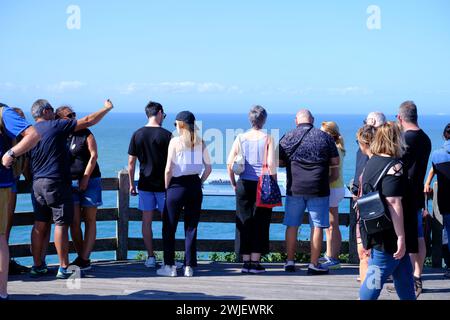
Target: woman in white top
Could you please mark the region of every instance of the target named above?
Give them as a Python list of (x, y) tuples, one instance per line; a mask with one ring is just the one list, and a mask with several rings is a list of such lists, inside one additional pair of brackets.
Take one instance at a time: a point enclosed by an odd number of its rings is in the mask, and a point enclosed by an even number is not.
[[(228, 171), (231, 183), (236, 193), (236, 227), (239, 233), (240, 243), (239, 251), (244, 263), (241, 271), (244, 273), (252, 273), (256, 274), (265, 272), (265, 268), (260, 263), (261, 255), (269, 253), (269, 233), (272, 209), (260, 207), (256, 207), (257, 188), (258, 180), (262, 173), (264, 161), (266, 160), (272, 174), (276, 176), (275, 155), (273, 138), (262, 130), (267, 118), (267, 112), (262, 106), (254, 106), (249, 113), (249, 120), (252, 126), (250, 130), (243, 134), (238, 136), (233, 145), (228, 158)], [(244, 169), (239, 175), (239, 179), (236, 183), (235, 174), (232, 169), (233, 163), (238, 155), (240, 149), (245, 160)]]
[(163, 228), (164, 266), (157, 271), (157, 275), (177, 277), (175, 261), (175, 235), (181, 212), (184, 211), (185, 247), (185, 262), (184, 275), (189, 277), (193, 276), (193, 268), (197, 266), (197, 252), (196, 248), (197, 228), (199, 221), (203, 196), (202, 185), (212, 171), (209, 154), (203, 141), (197, 133), (198, 129), (195, 124), (195, 117), (190, 111), (182, 111), (176, 117), (176, 125), (179, 136), (173, 138), (169, 144), (167, 161), (165, 173), (166, 203), (163, 213)]

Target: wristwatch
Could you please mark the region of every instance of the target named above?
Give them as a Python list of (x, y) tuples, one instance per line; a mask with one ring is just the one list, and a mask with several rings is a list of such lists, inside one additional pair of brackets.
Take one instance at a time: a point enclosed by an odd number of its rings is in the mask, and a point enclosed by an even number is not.
[(14, 159), (16, 158), (14, 151), (11, 149), (9, 149), (6, 153), (7, 155)]

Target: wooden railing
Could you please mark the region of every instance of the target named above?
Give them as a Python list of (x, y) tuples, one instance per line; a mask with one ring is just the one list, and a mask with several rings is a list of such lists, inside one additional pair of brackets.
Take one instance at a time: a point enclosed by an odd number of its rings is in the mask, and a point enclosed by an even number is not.
[[(128, 260), (128, 251), (135, 251), (146, 250), (142, 238), (129, 238), (129, 221), (141, 221), (142, 215), (138, 209), (130, 207), (128, 172), (124, 170), (119, 173), (118, 178), (102, 178), (102, 191), (117, 191), (117, 206), (113, 208), (99, 208), (97, 215), (97, 221), (110, 221), (116, 223), (116, 234), (114, 238), (101, 238), (96, 240), (94, 251), (115, 251), (117, 260)], [(358, 259), (356, 244), (356, 215), (351, 208), (350, 213), (339, 213), (339, 224), (349, 227), (349, 241), (343, 241), (341, 253), (348, 253), (350, 262), (357, 263)], [(226, 240), (210, 239), (198, 239), (197, 244), (198, 252), (237, 252), (239, 248), (239, 241), (235, 239)], [(202, 210), (200, 222), (217, 223), (235, 223), (236, 216), (234, 210), (207, 210)], [(26, 226), (35, 224), (33, 212), (19, 212), (14, 215), (13, 226)], [(10, 252), (12, 257), (24, 257), (31, 256), (30, 248), (29, 244), (16, 244), (10, 245)], [(442, 223), (434, 219), (433, 225), (434, 243), (442, 242)], [(285, 252), (285, 242), (278, 240), (270, 240), (270, 252)], [(441, 267), (442, 259), (441, 246), (436, 245), (437, 249), (433, 251), (433, 265)], [(273, 211), (271, 224), (282, 224), (284, 212)], [(309, 241), (299, 241), (298, 252), (309, 253), (310, 249)], [(18, 187), (18, 192), (23, 194), (30, 193), (30, 186), (21, 181)], [(162, 251), (162, 239), (154, 239), (153, 242), (155, 251)], [(184, 240), (176, 239), (176, 251), (184, 251)], [(56, 250), (52, 242), (48, 249), (48, 254), (56, 254)], [(155, 214), (153, 221), (161, 221), (161, 214)], [(309, 218), (306, 214), (302, 223), (309, 224)], [(76, 252), (70, 242), (70, 253)], [(183, 215), (181, 215), (181, 221), (183, 221)]]

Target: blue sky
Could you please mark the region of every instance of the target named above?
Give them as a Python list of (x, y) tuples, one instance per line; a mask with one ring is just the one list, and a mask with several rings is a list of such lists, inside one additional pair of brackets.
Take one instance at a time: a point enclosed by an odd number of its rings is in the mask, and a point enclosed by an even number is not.
[[(0, 0), (0, 101), (28, 110), (35, 99), (46, 98), (55, 106), (69, 102), (79, 111), (88, 111), (98, 107), (106, 97), (111, 98), (120, 112), (141, 112), (148, 99), (159, 101), (172, 113), (187, 108), (197, 112), (227, 113), (246, 112), (252, 104), (261, 104), (271, 112), (292, 113), (301, 107), (309, 107), (316, 113), (364, 113), (377, 109), (393, 115), (402, 101), (412, 99), (417, 103), (422, 113), (450, 113), (450, 2), (446, 0), (426, 1), (362, 1), (188, 1), (26, 1)], [(381, 29), (369, 30), (365, 24), (370, 15), (366, 11), (370, 4), (380, 7)], [(68, 30), (66, 23), (70, 15), (66, 11), (69, 5), (80, 6), (80, 30)]]

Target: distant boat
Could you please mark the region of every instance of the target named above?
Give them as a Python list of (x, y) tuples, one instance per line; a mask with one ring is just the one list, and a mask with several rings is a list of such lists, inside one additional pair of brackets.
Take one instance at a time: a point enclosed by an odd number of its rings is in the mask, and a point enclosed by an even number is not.
[(231, 185), (231, 184), (230, 180), (218, 179), (213, 179), (215, 180), (210, 180), (208, 184), (213, 185), (227, 185), (227, 186)]

